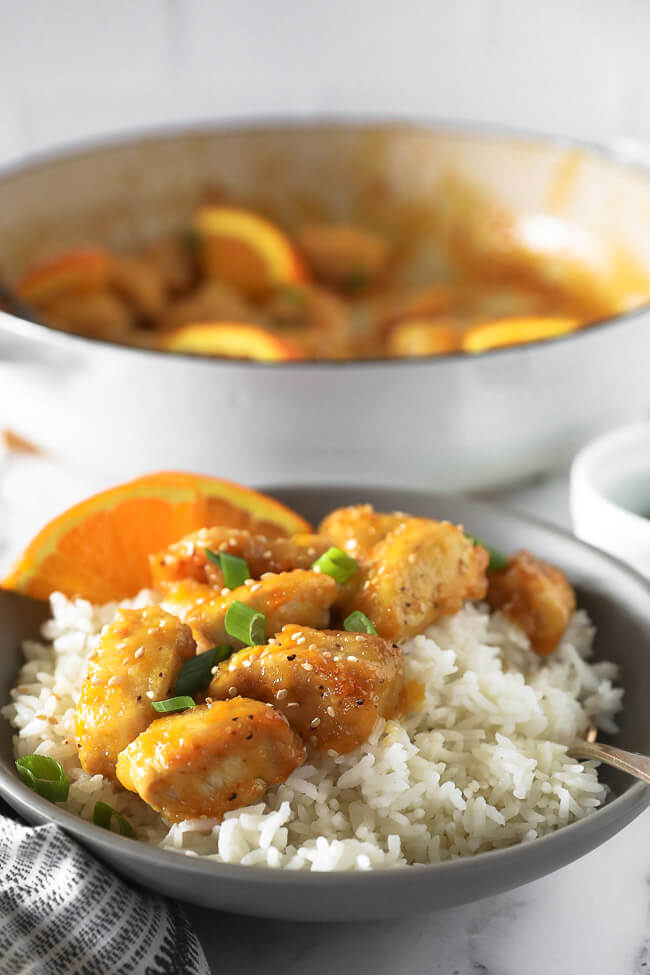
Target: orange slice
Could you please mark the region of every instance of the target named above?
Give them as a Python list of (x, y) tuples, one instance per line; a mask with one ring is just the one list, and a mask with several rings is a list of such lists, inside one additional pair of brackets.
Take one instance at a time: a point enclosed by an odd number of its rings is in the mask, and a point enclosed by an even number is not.
[(307, 280), (308, 272), (296, 248), (281, 229), (257, 214), (241, 209), (222, 206), (212, 206), (200, 209), (194, 218), (194, 229), (199, 237), (202, 262), (207, 273), (227, 282), (240, 291), (252, 297), (262, 297), (279, 285)]
[(470, 328), (463, 338), (462, 346), (464, 351), (474, 353), (505, 346), (549, 339), (566, 334), (578, 328), (581, 324), (579, 320), (567, 317), (518, 317), (482, 323)]
[(67, 252), (37, 266), (26, 273), (16, 286), (16, 293), (26, 301), (33, 304), (45, 304), (64, 295), (88, 292), (102, 289), (107, 283), (111, 266), (111, 257), (103, 251), (87, 249)]
[(457, 351), (460, 347), (460, 336), (458, 330), (450, 322), (432, 321), (414, 318), (401, 321), (392, 327), (387, 343), (387, 351), (389, 355), (401, 357), (438, 355)]
[(4, 588), (44, 599), (56, 590), (71, 596), (78, 595), (97, 603), (129, 597), (151, 584), (147, 555), (163, 549), (186, 534), (205, 526), (221, 525), (247, 529), (274, 537), (312, 530), (304, 518), (272, 498), (233, 482), (201, 475), (175, 472), (162, 472), (145, 476), (95, 495), (69, 509), (47, 524), (28, 546), (2, 582)]
[(200, 323), (182, 326), (170, 332), (162, 338), (162, 345), (167, 351), (192, 353), (197, 355), (242, 358), (264, 361), (285, 361), (305, 358), (305, 354), (300, 346), (288, 339), (280, 336), (259, 326), (240, 323)]

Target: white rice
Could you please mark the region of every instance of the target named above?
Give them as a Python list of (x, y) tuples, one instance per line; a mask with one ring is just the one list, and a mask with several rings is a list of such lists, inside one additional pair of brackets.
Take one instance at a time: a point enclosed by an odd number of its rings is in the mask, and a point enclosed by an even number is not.
[[(206, 818), (168, 825), (133, 793), (118, 789), (100, 775), (89, 776), (79, 765), (74, 734), (74, 707), (100, 628), (114, 617), (116, 604), (98, 607), (57, 594), (51, 598), (52, 618), (43, 626), (44, 643), (25, 642), (25, 662), (5, 714), (16, 729), (15, 757), (36, 752), (54, 757), (63, 764), (71, 783), (66, 809), (89, 820), (99, 798), (125, 814), (142, 840), (160, 847), (224, 862), (300, 870), (362, 870), (435, 862), (528, 841), (591, 813), (606, 800), (606, 787), (598, 781), (595, 762), (580, 763), (567, 756), (567, 746), (594, 721), (605, 731), (617, 730), (612, 718), (621, 706), (622, 690), (613, 686), (618, 670), (612, 662), (589, 663), (593, 630), (584, 611), (575, 613), (559, 649), (548, 659), (532, 654), (526, 636), (501, 614), (490, 615), (487, 607), (468, 603), (459, 614), (444, 619), (404, 645), (407, 678), (420, 680), (427, 692), (424, 704), (404, 721), (379, 721), (370, 740), (352, 754), (314, 759), (294, 772), (285, 784), (270, 789), (262, 803), (228, 813), (221, 824)], [(127, 605), (142, 606), (156, 598), (145, 591)]]

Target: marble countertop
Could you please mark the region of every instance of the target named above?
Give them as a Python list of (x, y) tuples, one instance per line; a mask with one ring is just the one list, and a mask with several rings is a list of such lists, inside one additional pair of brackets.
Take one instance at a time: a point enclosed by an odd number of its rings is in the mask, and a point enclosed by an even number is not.
[[(235, 971), (240, 975), (256, 972), (262, 967), (268, 975), (346, 975), (362, 971), (378, 975), (623, 975), (650, 975), (650, 809), (602, 847), (554, 874), (506, 894), (455, 909), (401, 920), (347, 924), (316, 924), (268, 921), (216, 913), (187, 904), (186, 910), (199, 935), (212, 971)], [(40, 458), (9, 458), (0, 464), (0, 564), (5, 562), (12, 549), (38, 527), (36, 523), (84, 494), (88, 486), (77, 483)], [(569, 527), (567, 478), (559, 477), (509, 491), (491, 492), (488, 499)], [(51, 511), (43, 512), (44, 494)]]

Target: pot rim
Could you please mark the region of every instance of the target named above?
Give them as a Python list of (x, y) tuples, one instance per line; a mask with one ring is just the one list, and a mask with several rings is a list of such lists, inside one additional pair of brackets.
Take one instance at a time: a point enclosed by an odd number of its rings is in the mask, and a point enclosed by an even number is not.
[[(291, 115), (241, 116), (233, 118), (201, 118), (190, 122), (176, 121), (74, 141), (58, 148), (30, 153), (21, 159), (0, 166), (0, 186), (29, 174), (72, 159), (97, 156), (141, 143), (172, 142), (184, 137), (213, 134), (229, 135), (246, 131), (261, 134), (281, 131), (378, 129), (445, 133), (457, 137), (488, 136), (530, 144), (539, 143), (552, 147), (583, 151), (650, 179), (650, 167), (635, 159), (628, 158), (613, 144), (600, 143), (537, 130), (529, 130), (503, 124), (462, 119), (413, 115), (401, 116), (346, 113), (296, 114)], [(620, 314), (596, 319), (583, 328), (555, 337), (490, 349), (477, 354), (460, 351), (425, 356), (330, 360), (326, 359), (309, 359), (294, 361), (262, 361), (239, 357), (213, 357), (146, 347), (132, 346), (106, 339), (79, 335), (20, 318), (10, 312), (0, 313), (0, 332), (55, 347), (72, 345), (72, 349), (98, 345), (129, 354), (214, 363), (221, 366), (244, 365), (267, 370), (294, 370), (298, 367), (335, 369), (366, 368), (389, 365), (399, 367), (427, 366), (447, 362), (490, 359), (516, 355), (523, 350), (579, 341), (583, 336), (634, 321), (650, 312), (650, 298), (645, 303)]]

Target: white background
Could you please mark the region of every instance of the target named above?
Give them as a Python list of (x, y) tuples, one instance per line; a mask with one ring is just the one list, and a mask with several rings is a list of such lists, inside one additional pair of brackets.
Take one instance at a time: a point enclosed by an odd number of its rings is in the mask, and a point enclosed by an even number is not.
[(420, 115), (491, 121), (603, 141), (624, 137), (650, 139), (650, 2), (641, 0), (261, 0), (0, 0), (0, 162), (55, 145), (116, 131), (184, 119), (326, 112)]

